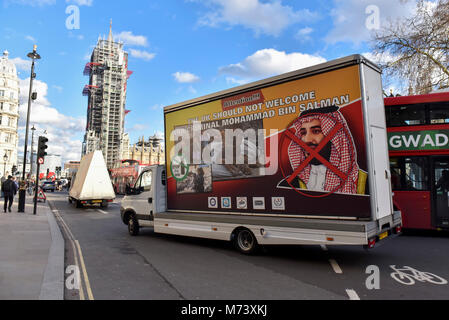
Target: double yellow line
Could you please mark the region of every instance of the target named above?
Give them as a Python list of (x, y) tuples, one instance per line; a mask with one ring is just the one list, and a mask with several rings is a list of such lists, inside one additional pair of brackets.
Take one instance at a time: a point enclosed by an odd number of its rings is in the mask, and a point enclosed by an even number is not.
[[(75, 263), (77, 267), (81, 270), (82, 276), (79, 282), (80, 286), (79, 290), (80, 300), (86, 300), (86, 296), (85, 296), (83, 287), (87, 288), (86, 289), (87, 297), (88, 300), (94, 300), (94, 299), (86, 269), (84, 260), (81, 248), (78, 240), (76, 240), (72, 233), (70, 229), (61, 216), (58, 210), (51, 210), (59, 222), (72, 246), (73, 250)], [(79, 256), (79, 262), (77, 261)], [(84, 281), (84, 287), (83, 284), (83, 279)]]

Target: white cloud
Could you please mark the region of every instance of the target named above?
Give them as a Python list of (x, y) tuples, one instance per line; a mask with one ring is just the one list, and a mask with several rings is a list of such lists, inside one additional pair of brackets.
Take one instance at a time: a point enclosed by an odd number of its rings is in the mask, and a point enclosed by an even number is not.
[[(64, 161), (70, 159), (80, 159), (82, 142), (75, 137), (85, 130), (86, 120), (82, 118), (76, 118), (64, 115), (55, 108), (51, 106), (51, 104), (47, 98), (48, 86), (45, 82), (36, 79), (33, 83), (33, 91), (37, 92), (38, 96), (37, 100), (32, 103), (30, 115), (30, 126), (34, 125), (38, 129), (35, 134), (40, 135), (46, 130), (49, 141), (49, 147), (48, 152), (61, 155)], [(24, 134), (27, 116), (28, 102), (28, 91), (30, 78), (26, 79), (20, 79), (20, 100), (21, 102), (19, 110), (20, 115), (19, 128), (19, 134), (20, 138), (19, 151), (23, 150), (24, 140)]]
[(222, 24), (226, 24), (232, 26), (241, 25), (254, 31), (256, 35), (265, 34), (273, 36), (277, 36), (285, 29), (291, 25), (301, 22), (306, 22), (311, 20), (317, 18), (317, 14), (305, 9), (295, 11), (292, 7), (282, 4), (282, 0), (273, 0), (263, 2), (259, 0), (210, 0), (205, 2), (199, 1), (192, 1), (195, 2), (204, 3), (212, 8), (212, 10), (200, 18), (199, 23), (201, 25), (216, 27)]
[(121, 41), (125, 44), (131, 46), (140, 46), (147, 47), (148, 45), (148, 41), (147, 37), (140, 35), (135, 35), (130, 31), (124, 31), (118, 34), (114, 34), (113, 36), (116, 41), (120, 40)]
[(31, 69), (31, 60), (26, 60), (19, 57), (17, 57), (9, 60), (15, 64), (17, 70), (26, 71), (30, 71)]
[(176, 81), (180, 83), (191, 83), (199, 81), (200, 79), (199, 77), (191, 73), (187, 72), (177, 72), (173, 74), (173, 75)]
[(145, 61), (149, 61), (153, 59), (156, 55), (156, 54), (145, 51), (130, 49), (130, 53), (132, 57), (145, 60)]
[(234, 85), (234, 84), (238, 85), (242, 85), (246, 84), (251, 81), (244, 79), (246, 80), (237, 79), (233, 77), (226, 77), (226, 82), (229, 84)]
[(93, 0), (66, 0), (66, 3), (73, 3), (80, 6), (92, 6), (93, 2)]
[(27, 40), (31, 41), (32, 42), (36, 42), (36, 39), (33, 37), (29, 35), (28, 35), (24, 38)]
[(302, 41), (306, 41), (311, 40), (310, 34), (314, 31), (313, 29), (309, 27), (306, 27), (299, 30), (298, 31), (295, 36), (296, 39)]
[[(258, 51), (237, 64), (233, 64), (220, 68), (219, 71), (221, 74), (225, 74), (233, 76), (232, 78), (227, 78), (228, 82), (233, 81), (237, 83), (243, 81), (250, 79), (261, 78), (280, 74), (304, 68), (321, 63), (326, 62), (324, 58), (317, 56), (295, 52), (291, 53), (287, 53), (283, 51), (278, 51), (274, 49), (264, 49)], [(235, 76), (242, 78), (240, 79), (234, 79)]]
[(369, 60), (377, 64), (381, 64), (384, 65), (388, 63), (390, 63), (396, 60), (397, 60), (398, 57), (394, 56), (387, 52), (386, 52), (382, 54), (375, 54), (371, 52), (366, 52), (362, 54), (365, 57)]
[[(402, 17), (409, 16), (414, 12), (417, 2), (409, 0), (394, 1), (388, 0), (335, 0), (335, 6), (331, 11), (334, 27), (327, 35), (325, 39), (329, 44), (334, 44), (340, 42), (351, 42), (358, 44), (369, 39), (371, 34), (375, 29), (371, 29), (371, 24), (368, 24), (369, 28), (367, 26), (367, 21), (372, 21), (371, 18), (376, 18), (378, 13), (380, 28), (384, 24)], [(377, 11), (366, 10), (370, 6)]]

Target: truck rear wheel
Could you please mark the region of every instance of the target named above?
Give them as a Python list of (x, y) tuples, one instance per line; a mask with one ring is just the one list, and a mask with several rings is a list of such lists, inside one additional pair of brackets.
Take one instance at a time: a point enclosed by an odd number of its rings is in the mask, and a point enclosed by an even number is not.
[(131, 236), (136, 236), (139, 234), (140, 228), (137, 218), (136, 219), (135, 215), (131, 215), (129, 216), (128, 225), (128, 231)]
[(243, 229), (239, 229), (235, 232), (234, 241), (234, 245), (238, 251), (239, 251), (244, 254), (251, 254), (255, 253), (258, 247), (257, 239), (256, 239), (254, 235), (250, 230), (242, 228)]
[(82, 208), (82, 204), (81, 201), (77, 200), (76, 201), (76, 208)]

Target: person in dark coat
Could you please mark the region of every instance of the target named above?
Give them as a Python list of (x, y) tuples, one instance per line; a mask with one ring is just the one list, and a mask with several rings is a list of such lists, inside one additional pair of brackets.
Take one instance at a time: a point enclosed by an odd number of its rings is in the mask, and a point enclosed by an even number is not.
[(437, 184), (436, 188), (439, 189), (441, 188), (443, 192), (445, 192), (449, 191), (449, 170), (445, 170), (442, 172), (442, 176), (439, 180)]
[(4, 206), (4, 212), (6, 213), (7, 207), (10, 213), (11, 212), (11, 208), (14, 200), (14, 197), (17, 193), (18, 189), (16, 183), (13, 181), (12, 176), (9, 176), (7, 180), (2, 184), (2, 193), (3, 191), (5, 197)]
[(199, 168), (196, 175), (195, 176), (194, 181), (195, 191), (198, 193), (204, 193), (204, 170), (201, 168)]

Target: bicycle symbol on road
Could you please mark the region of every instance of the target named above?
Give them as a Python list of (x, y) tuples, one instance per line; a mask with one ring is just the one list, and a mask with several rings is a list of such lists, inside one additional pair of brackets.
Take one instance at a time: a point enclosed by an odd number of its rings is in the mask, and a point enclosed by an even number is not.
[(448, 281), (443, 278), (429, 272), (422, 272), (413, 268), (406, 266), (402, 268), (397, 268), (394, 264), (390, 266), (395, 272), (391, 273), (391, 277), (398, 282), (404, 285), (415, 285), (415, 280), (421, 282), (428, 282), (434, 284), (443, 285), (448, 284)]

